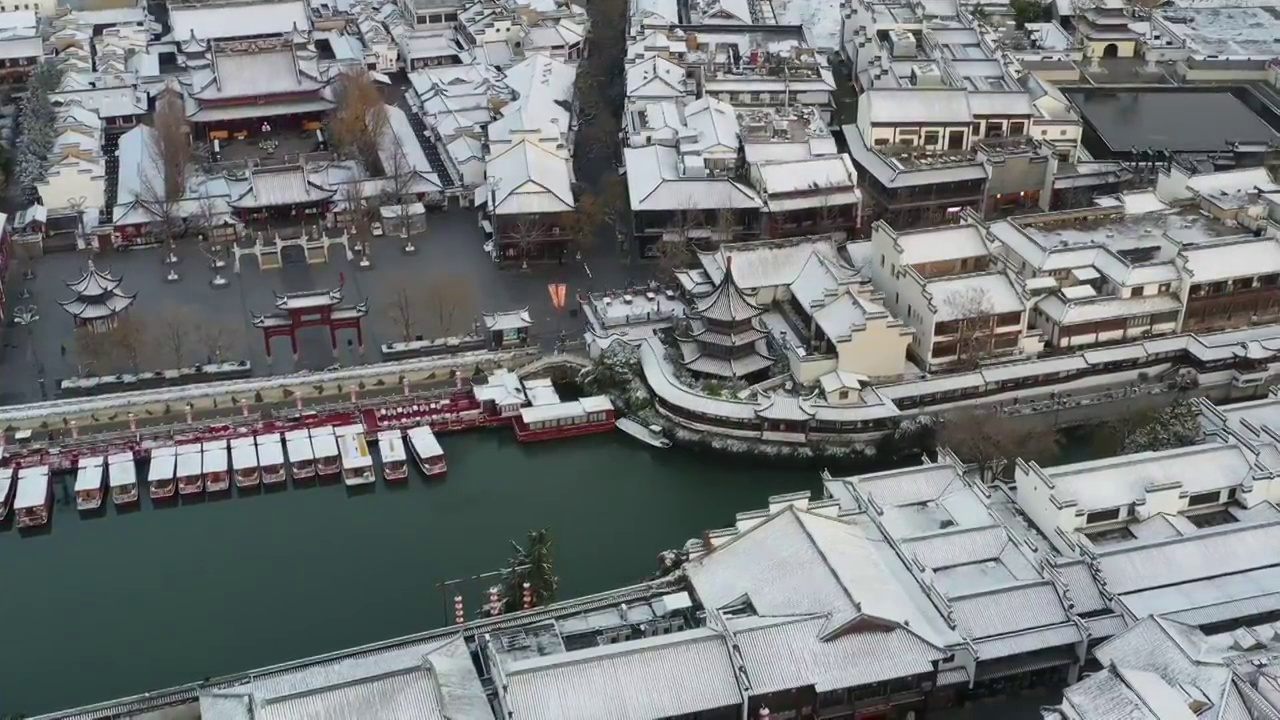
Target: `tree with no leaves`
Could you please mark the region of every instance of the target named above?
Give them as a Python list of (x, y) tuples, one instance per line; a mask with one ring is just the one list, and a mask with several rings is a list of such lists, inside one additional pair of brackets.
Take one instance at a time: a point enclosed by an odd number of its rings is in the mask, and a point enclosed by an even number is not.
[(469, 319), (475, 316), (475, 289), (473, 281), (467, 276), (452, 274), (437, 274), (428, 278), (426, 284), (425, 302), (427, 313), (426, 318), (428, 330), (436, 337), (448, 337), (463, 334), (471, 330)]
[(590, 192), (584, 192), (578, 198), (573, 211), (568, 217), (568, 221), (564, 223), (564, 230), (569, 236), (569, 241), (576, 252), (586, 252), (594, 245), (597, 233), (605, 219), (603, 206), (599, 198)]
[(181, 220), (178, 204), (185, 198), (187, 181), (192, 167), (192, 154), (190, 132), (180, 94), (168, 88), (159, 97), (149, 144), (148, 153), (152, 168), (141, 173), (139, 200), (156, 218), (153, 226), (160, 240), (172, 248), (181, 231)]
[(948, 448), (964, 462), (977, 465), (983, 483), (990, 483), (996, 479), (1005, 462), (1017, 458), (1039, 462), (1051, 461), (1057, 456), (1059, 437), (1051, 428), (1042, 427), (1032, 420), (1010, 417), (991, 410), (968, 410), (948, 415), (936, 428), (938, 446)]
[(200, 324), (196, 334), (196, 338), (199, 345), (213, 362), (222, 362), (225, 355), (232, 352), (237, 348), (240, 336), (232, 327), (216, 322), (206, 322)]
[(383, 167), (384, 175), (384, 201), (397, 209), (401, 237), (408, 237), (410, 224), (408, 215), (410, 206), (418, 201), (413, 192), (418, 173), (409, 161), (401, 147), (397, 146), (387, 157)]
[(424, 298), (420, 291), (420, 285), (416, 283), (399, 282), (393, 286), (390, 299), (386, 302), (386, 310), (389, 317), (396, 327), (401, 342), (413, 342), (416, 338), (419, 324), (426, 313)]
[(943, 298), (942, 305), (950, 322), (950, 334), (954, 334), (957, 347), (957, 359), (950, 367), (957, 369), (975, 369), (982, 360), (990, 355), (992, 350), (993, 313), (990, 293), (986, 288), (970, 287), (962, 290), (953, 291)]
[(510, 227), (507, 237), (515, 243), (521, 261), (526, 263), (533, 248), (546, 240), (551, 235), (548, 226), (535, 216), (524, 216)]
[(147, 341), (141, 322), (130, 313), (119, 317), (113, 327), (95, 332), (86, 327), (76, 328), (75, 333), (76, 358), (81, 365), (91, 365), (98, 375), (116, 372), (140, 372), (141, 362), (147, 347)]
[(378, 142), (389, 121), (381, 94), (368, 72), (354, 70), (342, 72), (335, 82), (335, 108), (328, 114), (327, 125), (330, 141), (333, 147), (340, 155), (361, 161), (370, 170), (378, 165)]
[(157, 340), (164, 352), (171, 368), (179, 368), (185, 365), (199, 323), (191, 312), (181, 307), (171, 307), (162, 313), (156, 325)]

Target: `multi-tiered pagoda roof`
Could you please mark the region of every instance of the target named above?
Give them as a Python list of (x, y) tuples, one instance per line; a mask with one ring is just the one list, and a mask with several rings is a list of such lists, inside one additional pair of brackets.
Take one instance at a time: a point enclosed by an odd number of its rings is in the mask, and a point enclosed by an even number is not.
[(136, 300), (136, 293), (128, 294), (120, 291), (121, 280), (108, 273), (97, 269), (91, 260), (86, 270), (78, 280), (65, 283), (75, 294), (74, 298), (64, 301), (58, 301), (62, 308), (72, 316), (78, 325), (110, 323)]
[(761, 317), (766, 311), (740, 290), (729, 272), (716, 289), (698, 300), (688, 315), (687, 328), (677, 334), (683, 365), (692, 372), (722, 377), (737, 378), (765, 369), (774, 362), (769, 353), (766, 328)]

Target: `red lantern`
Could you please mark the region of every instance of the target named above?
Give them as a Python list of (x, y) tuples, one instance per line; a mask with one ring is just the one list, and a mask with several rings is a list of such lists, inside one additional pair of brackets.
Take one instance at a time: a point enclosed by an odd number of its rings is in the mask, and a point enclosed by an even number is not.
[(528, 581), (523, 584), (523, 594), (522, 603), (523, 609), (529, 609), (533, 607), (533, 600), (531, 584)]

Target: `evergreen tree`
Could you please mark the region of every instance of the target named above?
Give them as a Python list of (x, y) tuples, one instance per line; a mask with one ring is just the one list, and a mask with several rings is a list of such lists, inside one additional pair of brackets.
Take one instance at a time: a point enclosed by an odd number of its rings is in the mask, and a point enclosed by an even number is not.
[(1199, 410), (1195, 404), (1185, 400), (1180, 400), (1161, 411), (1149, 422), (1133, 430), (1125, 439), (1122, 451), (1127, 454), (1148, 451), (1156, 451), (1188, 446), (1197, 443), (1202, 435)]
[(503, 612), (515, 612), (523, 609), (524, 583), (530, 583), (533, 607), (543, 606), (554, 602), (559, 580), (554, 573), (551, 537), (546, 529), (529, 530), (525, 548), (512, 540), (514, 552), (506, 572)]

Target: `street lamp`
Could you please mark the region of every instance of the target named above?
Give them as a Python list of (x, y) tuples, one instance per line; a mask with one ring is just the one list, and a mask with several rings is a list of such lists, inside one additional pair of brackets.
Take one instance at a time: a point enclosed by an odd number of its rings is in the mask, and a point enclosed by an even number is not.
[(39, 360), (33, 337), (33, 330), (32, 325), (39, 320), (38, 308), (33, 304), (14, 308), (14, 324), (27, 328), (27, 335), (28, 351), (32, 360), (34, 360), (37, 368), (38, 382), (42, 399), (47, 399), (47, 392), (45, 383), (43, 363)]

